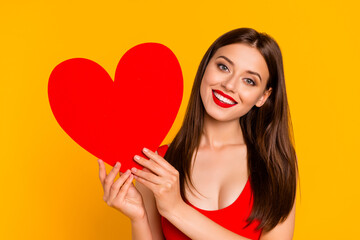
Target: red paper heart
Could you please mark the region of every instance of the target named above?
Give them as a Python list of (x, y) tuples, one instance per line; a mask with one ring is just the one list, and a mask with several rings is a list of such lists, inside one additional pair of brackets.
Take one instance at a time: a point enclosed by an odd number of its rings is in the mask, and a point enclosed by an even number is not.
[(135, 154), (145, 157), (142, 153), (142, 148), (146, 147), (153, 151), (160, 145), (170, 129), (175, 119), (181, 103), (183, 91), (183, 82), (181, 68), (177, 59), (170, 49), (163, 45), (156, 43), (143, 43), (132, 48), (124, 54), (117, 67), (114, 81), (102, 67), (93, 61), (82, 58), (75, 58), (64, 61), (55, 67), (50, 76), (48, 86), (48, 95), (51, 108), (54, 115), (59, 124), (72, 139), (89, 152), (113, 166), (117, 160), (122, 163), (121, 172), (134, 166), (140, 167), (133, 159)]

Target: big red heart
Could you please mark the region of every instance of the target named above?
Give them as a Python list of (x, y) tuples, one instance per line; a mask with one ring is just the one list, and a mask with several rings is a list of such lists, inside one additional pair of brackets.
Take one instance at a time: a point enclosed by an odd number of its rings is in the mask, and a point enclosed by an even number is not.
[(133, 159), (135, 154), (145, 157), (142, 153), (142, 148), (146, 147), (153, 151), (160, 145), (170, 129), (175, 119), (181, 103), (183, 92), (183, 79), (180, 65), (172, 51), (164, 45), (156, 43), (143, 43), (132, 48), (124, 54), (117, 66), (114, 82), (102, 67), (93, 61), (82, 58), (75, 58), (64, 61), (55, 67), (50, 76), (48, 86), (48, 95), (51, 108), (56, 120), (63, 129), (72, 139), (89, 152), (113, 166), (117, 160), (122, 164), (121, 170), (123, 171), (134, 166), (140, 167)]

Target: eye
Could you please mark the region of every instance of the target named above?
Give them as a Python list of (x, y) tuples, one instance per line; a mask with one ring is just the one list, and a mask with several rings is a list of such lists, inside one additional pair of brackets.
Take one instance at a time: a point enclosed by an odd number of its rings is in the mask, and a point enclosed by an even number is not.
[(220, 63), (216, 65), (218, 66), (220, 70), (225, 71), (229, 71), (228, 67), (225, 65)]
[(248, 78), (244, 78), (244, 79), (246, 82), (247, 83), (254, 86), (255, 85), (256, 85), (254, 81), (252, 79)]

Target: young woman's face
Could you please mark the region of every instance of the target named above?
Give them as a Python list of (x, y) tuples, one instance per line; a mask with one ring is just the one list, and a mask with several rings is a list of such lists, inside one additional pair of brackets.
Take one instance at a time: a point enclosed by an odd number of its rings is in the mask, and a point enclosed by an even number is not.
[(218, 49), (210, 60), (206, 68), (200, 87), (200, 94), (207, 114), (220, 121), (228, 121), (238, 119), (245, 114), (255, 105), (260, 108), (265, 102), (271, 92), (271, 88), (268, 90), (265, 89), (269, 76), (267, 65), (261, 53), (255, 48), (245, 44), (240, 43), (237, 43), (224, 46)]

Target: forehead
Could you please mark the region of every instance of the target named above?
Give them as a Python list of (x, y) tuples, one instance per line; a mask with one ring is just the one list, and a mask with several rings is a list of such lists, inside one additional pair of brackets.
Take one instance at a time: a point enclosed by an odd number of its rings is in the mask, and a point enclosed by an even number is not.
[(218, 49), (213, 56), (213, 60), (220, 56), (224, 56), (228, 58), (234, 63), (234, 67), (240, 69), (245, 70), (249, 70), (257, 72), (261, 75), (262, 79), (268, 79), (269, 75), (268, 68), (266, 62), (264, 58), (259, 51), (259, 50), (254, 47), (241, 43), (235, 43), (228, 45), (224, 46)]

